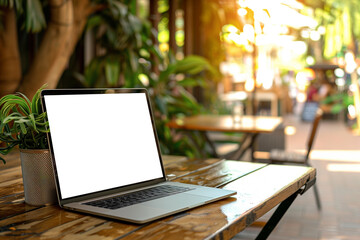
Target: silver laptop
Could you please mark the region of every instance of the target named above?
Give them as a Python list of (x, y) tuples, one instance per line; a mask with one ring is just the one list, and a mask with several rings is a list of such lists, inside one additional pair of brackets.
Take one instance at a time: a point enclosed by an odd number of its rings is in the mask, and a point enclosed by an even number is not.
[(167, 181), (163, 165), (147, 91), (143, 89), (73, 89), (71, 90), (43, 90), (41, 96), (43, 107), (48, 116), (50, 133), (48, 136), (54, 169), (56, 186), (59, 204), (63, 208), (136, 223), (144, 223), (224, 198), (233, 195), (234, 191), (199, 186)]

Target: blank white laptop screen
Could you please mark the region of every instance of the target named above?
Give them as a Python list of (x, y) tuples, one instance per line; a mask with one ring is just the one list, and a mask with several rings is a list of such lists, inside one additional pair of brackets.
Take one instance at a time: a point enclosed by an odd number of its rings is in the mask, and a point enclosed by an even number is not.
[(123, 93), (119, 94), (89, 94), (67, 95), (45, 95), (46, 109), (50, 125), (50, 129), (59, 182), (60, 191), (63, 199), (146, 181), (163, 177), (162, 169), (157, 148), (147, 101), (145, 93)]

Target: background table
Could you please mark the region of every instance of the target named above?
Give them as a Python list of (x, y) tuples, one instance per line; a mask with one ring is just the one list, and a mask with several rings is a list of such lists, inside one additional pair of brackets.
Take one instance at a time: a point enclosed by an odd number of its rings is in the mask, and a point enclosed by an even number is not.
[(18, 155), (14, 154), (8, 158), (8, 165), (0, 166), (0, 238), (9, 239), (35, 238), (40, 239), (173, 239), (229, 239), (252, 223), (257, 219), (280, 203), (280, 208), (285, 202), (286, 207), (297, 195), (314, 182), (316, 173), (314, 168), (304, 167), (271, 165), (215, 159), (199, 160), (188, 160), (184, 157), (164, 156), (165, 170), (170, 180), (215, 187), (222, 187), (235, 190), (239, 193), (235, 196), (184, 212), (147, 224), (139, 225), (66, 211), (55, 205), (47, 206), (31, 206), (24, 203), (24, 199), (21, 172)]
[[(241, 159), (246, 151), (250, 149), (253, 150), (255, 140), (259, 133), (272, 133), (282, 122), (282, 117), (260, 116), (253, 116), (245, 115), (241, 117), (240, 121), (236, 122), (231, 115), (197, 115), (179, 119), (175, 119), (167, 124), (170, 128), (177, 129), (194, 131), (198, 131), (202, 134), (204, 138), (209, 144), (215, 157), (220, 157), (216, 150), (214, 143), (208, 135), (207, 132), (217, 132), (240, 133), (246, 133), (239, 143), (239, 148), (233, 152), (223, 157), (230, 159)], [(193, 140), (195, 148), (197, 146), (199, 152), (203, 152), (203, 149)], [(251, 156), (253, 155), (253, 151), (252, 152)]]

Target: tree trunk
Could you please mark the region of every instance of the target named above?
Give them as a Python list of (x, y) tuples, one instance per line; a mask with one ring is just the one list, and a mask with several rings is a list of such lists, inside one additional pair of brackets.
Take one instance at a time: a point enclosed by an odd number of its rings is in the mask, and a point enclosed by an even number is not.
[(20, 82), (22, 74), (18, 44), (17, 29), (16, 22), (16, 18), (14, 9), (5, 8), (1, 8), (1, 10), (4, 14), (3, 18), (4, 22), (4, 27), (3, 31), (0, 31), (0, 97), (15, 92)]
[(19, 85), (19, 91), (24, 93), (30, 97), (34, 95), (38, 88), (47, 83), (47, 88), (56, 88), (58, 82), (62, 74), (65, 69), (77, 43), (83, 31), (89, 14), (96, 10), (95, 8), (90, 6), (89, 0), (78, 0), (74, 1), (68, 0), (50, 0), (51, 16), (49, 23), (39, 49), (31, 66), (29, 71), (24, 78), (23, 82)]

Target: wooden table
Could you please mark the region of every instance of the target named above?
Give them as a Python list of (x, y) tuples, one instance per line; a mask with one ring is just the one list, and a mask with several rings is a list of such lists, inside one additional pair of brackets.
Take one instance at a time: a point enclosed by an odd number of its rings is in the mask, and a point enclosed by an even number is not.
[(66, 211), (55, 205), (38, 207), (25, 204), (24, 199), (21, 170), (17, 153), (8, 158), (7, 166), (0, 165), (0, 239), (21, 239), (26, 238), (47, 239), (141, 239), (229, 239), (280, 203), (281, 203), (270, 220), (259, 235), (259, 239), (265, 239), (297, 195), (302, 193), (315, 182), (316, 172), (314, 168), (293, 166), (276, 165), (222, 160), (218, 159), (196, 160), (188, 160), (183, 157), (176, 157), (164, 156), (164, 163), (166, 172), (170, 180), (237, 190), (237, 195), (188, 211), (147, 224), (138, 225)]
[[(218, 132), (245, 133), (245, 136), (242, 140), (237, 150), (228, 155), (223, 156), (228, 159), (241, 159), (246, 151), (249, 149), (253, 149), (254, 143), (259, 133), (272, 133), (282, 122), (282, 117), (260, 116), (253, 116), (245, 115), (241, 117), (240, 121), (236, 122), (231, 115), (197, 115), (174, 120), (173, 120), (167, 124), (170, 128), (177, 129), (194, 131), (198, 131), (202, 134), (204, 138), (209, 144), (215, 157), (219, 157), (213, 142), (207, 134), (207, 132)], [(197, 147), (199, 152), (202, 151), (201, 147), (197, 145), (196, 141), (193, 141), (195, 147)]]

